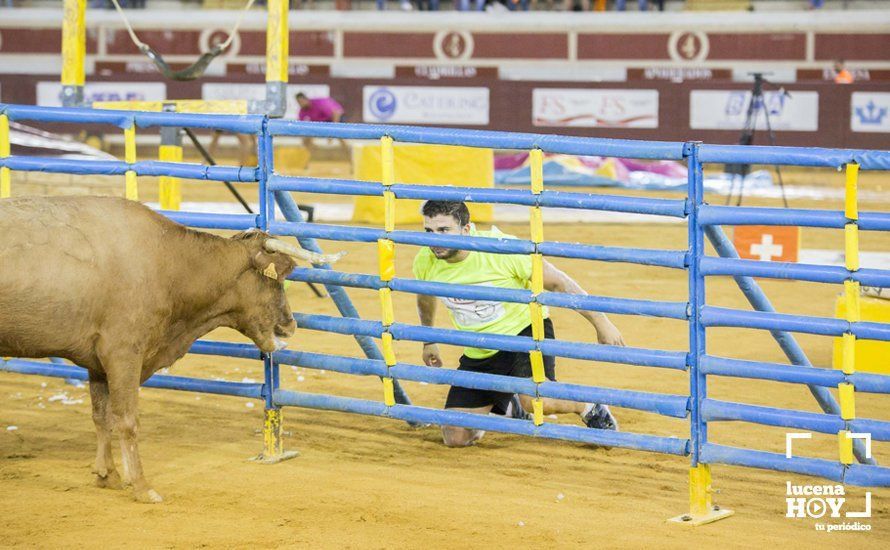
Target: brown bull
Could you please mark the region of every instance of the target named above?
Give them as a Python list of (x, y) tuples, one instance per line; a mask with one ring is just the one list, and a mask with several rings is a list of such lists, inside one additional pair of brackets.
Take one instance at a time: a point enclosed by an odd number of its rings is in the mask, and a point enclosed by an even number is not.
[(295, 257), (318, 263), (339, 259), (309, 253), (259, 231), (243, 232), (228, 239), (184, 227), (135, 202), (101, 197), (11, 198), (0, 203), (0, 357), (63, 357), (89, 371), (91, 401), (98, 442), (95, 469), (99, 486), (121, 488), (121, 481), (112, 459), (110, 434), (112, 427), (119, 432), (125, 479), (132, 485), (137, 501), (160, 502), (161, 498), (145, 480), (137, 447), (137, 397), (140, 384), (187, 353), (194, 341), (217, 327), (232, 327), (252, 339), (262, 351), (270, 352), (282, 347), (280, 338), (292, 336), (296, 327), (283, 288), (284, 277), (295, 267)]

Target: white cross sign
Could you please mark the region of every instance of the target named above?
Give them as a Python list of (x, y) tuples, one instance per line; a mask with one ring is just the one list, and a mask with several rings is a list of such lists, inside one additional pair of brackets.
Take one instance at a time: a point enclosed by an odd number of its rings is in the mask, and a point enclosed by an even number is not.
[(761, 243), (752, 244), (750, 248), (750, 255), (759, 256), (759, 260), (764, 261), (771, 261), (773, 257), (778, 257), (782, 255), (784, 247), (779, 244), (774, 244), (773, 239), (773, 235), (769, 234), (764, 234), (762, 237)]

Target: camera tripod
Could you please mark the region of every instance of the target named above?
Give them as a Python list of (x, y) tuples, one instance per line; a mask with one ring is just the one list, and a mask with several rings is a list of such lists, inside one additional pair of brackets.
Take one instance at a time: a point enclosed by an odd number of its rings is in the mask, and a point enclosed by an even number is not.
[[(771, 125), (769, 107), (766, 103), (763, 91), (765, 86), (770, 86), (784, 97), (791, 98), (790, 94), (782, 87), (778, 86), (764, 78), (764, 73), (750, 73), (754, 77), (754, 81), (750, 100), (747, 107), (746, 117), (738, 145), (752, 145), (757, 128), (758, 111), (763, 110), (769, 144), (775, 146), (776, 142), (775, 135)], [(750, 172), (751, 164), (727, 164), (725, 170), (733, 176), (738, 175), (739, 184), (738, 195), (736, 206), (741, 206), (744, 190), (744, 179)], [(775, 168), (784, 206), (788, 207), (780, 165), (774, 165)], [(732, 177), (726, 201), (726, 206), (731, 203), (735, 187), (736, 178)]]

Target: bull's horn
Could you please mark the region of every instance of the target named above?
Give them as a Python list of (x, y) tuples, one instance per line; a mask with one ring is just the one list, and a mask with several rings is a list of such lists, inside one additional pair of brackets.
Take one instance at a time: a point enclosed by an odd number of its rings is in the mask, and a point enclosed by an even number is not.
[(300, 260), (306, 260), (313, 264), (317, 265), (326, 263), (331, 264), (335, 263), (344, 256), (347, 252), (341, 252), (334, 254), (320, 254), (302, 249), (275, 238), (265, 240), (264, 247), (267, 252), (279, 252), (290, 256)]

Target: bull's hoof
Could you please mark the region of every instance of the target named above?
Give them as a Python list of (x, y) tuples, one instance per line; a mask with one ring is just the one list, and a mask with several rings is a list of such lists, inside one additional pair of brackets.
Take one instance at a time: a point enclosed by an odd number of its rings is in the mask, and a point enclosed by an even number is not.
[(110, 471), (104, 476), (96, 474), (96, 485), (101, 488), (119, 490), (123, 488), (123, 484), (119, 475), (115, 470)]
[(139, 502), (144, 503), (151, 504), (155, 504), (163, 502), (163, 498), (153, 489), (149, 489), (141, 491), (134, 491), (134, 499)]

